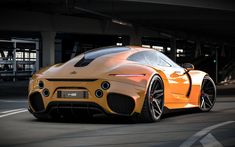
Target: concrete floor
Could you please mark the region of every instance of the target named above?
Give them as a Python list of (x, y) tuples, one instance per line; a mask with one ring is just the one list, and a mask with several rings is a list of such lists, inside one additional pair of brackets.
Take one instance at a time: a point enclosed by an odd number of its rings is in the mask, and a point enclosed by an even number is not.
[[(163, 117), (161, 121), (154, 123), (135, 124), (129, 121), (118, 119), (112, 119), (104, 117), (95, 118), (95, 119), (84, 122), (41, 122), (35, 119), (26, 109), (27, 107), (26, 96), (24, 96), (24, 88), (20, 88), (23, 83), (18, 82), (10, 86), (7, 91), (13, 91), (13, 95), (9, 96), (0, 95), (0, 146), (3, 147), (17, 146), (22, 147), (63, 146), (69, 147), (88, 146), (165, 146), (169, 147), (176, 146), (201, 146), (208, 147), (212, 145), (217, 146), (235, 146), (235, 96), (230, 95), (224, 96), (219, 95), (217, 98), (217, 102), (211, 112), (205, 113), (200, 113), (196, 112), (192, 113), (190, 111), (167, 114)], [(6, 93), (2, 92), (3, 86), (0, 85), (1, 93)], [(13, 89), (19, 85), (17, 90)], [(14, 93), (14, 91), (19, 91), (18, 93)]]

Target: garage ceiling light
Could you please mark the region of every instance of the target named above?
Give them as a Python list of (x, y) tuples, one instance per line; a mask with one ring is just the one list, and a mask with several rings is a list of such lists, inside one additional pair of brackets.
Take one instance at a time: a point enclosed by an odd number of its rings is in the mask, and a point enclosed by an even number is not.
[(132, 24), (130, 23), (119, 20), (115, 19), (112, 19), (112, 22), (120, 25), (132, 27)]

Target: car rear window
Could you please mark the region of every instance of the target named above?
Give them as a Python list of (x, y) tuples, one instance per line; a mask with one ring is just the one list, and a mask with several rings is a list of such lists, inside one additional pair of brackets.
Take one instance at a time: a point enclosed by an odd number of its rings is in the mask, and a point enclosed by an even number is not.
[(75, 67), (82, 67), (87, 65), (93, 61), (95, 59), (102, 56), (110, 54), (117, 53), (129, 50), (129, 48), (127, 47), (107, 47), (103, 48), (99, 48), (88, 51), (84, 53), (84, 57), (78, 62), (75, 65)]

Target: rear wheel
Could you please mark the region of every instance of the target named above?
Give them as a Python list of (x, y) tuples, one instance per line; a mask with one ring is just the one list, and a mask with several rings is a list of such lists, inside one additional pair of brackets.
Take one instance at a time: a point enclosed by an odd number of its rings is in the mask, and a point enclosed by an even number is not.
[(137, 116), (136, 117), (135, 121), (140, 122), (151, 122), (158, 121), (161, 117), (163, 113), (164, 103), (164, 86), (160, 76), (156, 75), (154, 75), (149, 85), (148, 90), (146, 94), (145, 100), (142, 109), (141, 114)]
[(205, 76), (203, 80), (202, 85), (199, 107), (202, 112), (206, 112), (211, 110), (211, 109), (214, 105), (216, 98), (216, 87), (213, 81), (209, 76)]

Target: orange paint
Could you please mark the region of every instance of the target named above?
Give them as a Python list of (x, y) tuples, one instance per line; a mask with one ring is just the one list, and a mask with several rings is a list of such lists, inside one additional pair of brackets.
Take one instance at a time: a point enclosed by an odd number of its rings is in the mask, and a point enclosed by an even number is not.
[[(190, 82), (189, 78), (185, 72), (185, 69), (181, 68), (165, 67), (161, 66), (157, 67), (153, 67), (139, 64), (135, 62), (127, 60), (129, 56), (135, 53), (143, 51), (148, 51), (151, 49), (129, 46), (130, 50), (117, 53), (104, 55), (93, 60), (89, 65), (82, 67), (74, 67), (75, 64), (84, 57), (84, 53), (63, 64), (59, 64), (49, 67), (47, 67), (37, 72), (32, 78), (29, 83), (29, 96), (37, 91), (42, 95), (43, 103), (46, 109), (50, 102), (61, 101), (90, 102), (94, 102), (100, 106), (108, 113), (115, 114), (109, 107), (107, 103), (107, 97), (108, 93), (118, 93), (132, 97), (135, 101), (135, 107), (131, 115), (135, 113), (141, 113), (142, 108), (148, 86), (151, 79), (154, 74), (158, 74), (162, 78), (164, 85), (164, 95), (165, 107), (172, 109), (194, 107), (198, 107), (202, 81), (206, 73), (201, 71), (193, 70), (189, 71), (189, 74), (192, 80), (191, 90), (189, 96), (187, 96), (190, 86)], [(83, 88), (88, 92), (88, 98), (58, 98), (57, 94), (59, 90), (62, 91), (65, 89), (75, 90)], [(95, 91), (101, 88), (100, 84), (104, 81), (108, 81), (111, 87), (107, 90), (103, 90), (103, 95), (100, 99), (95, 96)], [(46, 97), (41, 94), (43, 90), (38, 87), (39, 81), (43, 81), (44, 87), (50, 91), (50, 95)], [(29, 106), (34, 113), (35, 111), (29, 102)], [(79, 79), (84, 79), (84, 81), (79, 81)]]

